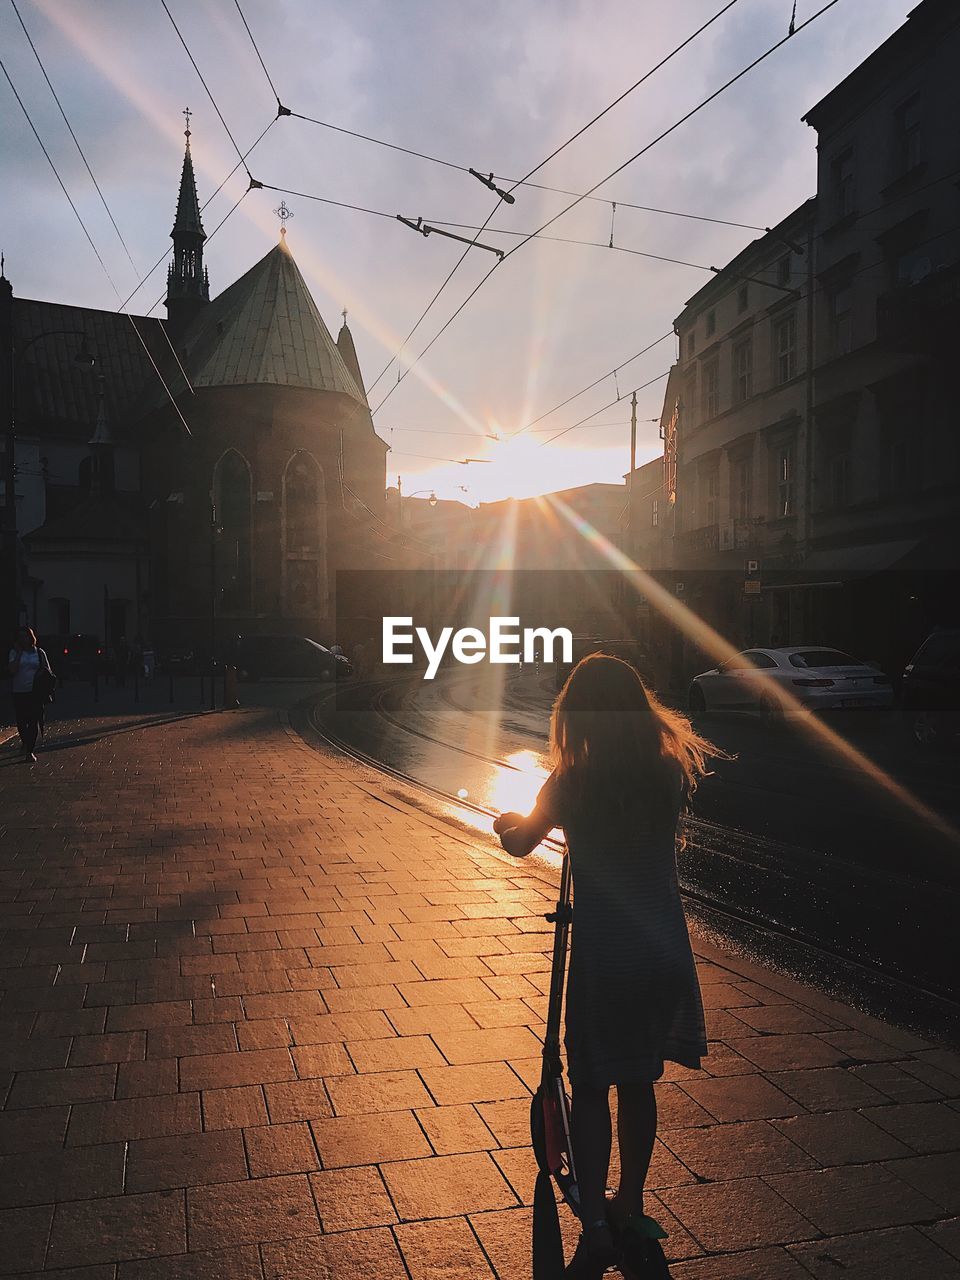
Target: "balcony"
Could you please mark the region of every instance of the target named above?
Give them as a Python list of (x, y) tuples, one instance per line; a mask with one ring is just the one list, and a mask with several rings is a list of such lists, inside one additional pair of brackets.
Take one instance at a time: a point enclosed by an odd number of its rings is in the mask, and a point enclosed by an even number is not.
[(937, 270), (914, 283), (902, 286), (880, 296), (877, 303), (877, 336), (880, 343), (893, 350), (918, 353), (935, 353), (955, 344), (955, 334), (960, 323), (960, 264), (955, 263)]

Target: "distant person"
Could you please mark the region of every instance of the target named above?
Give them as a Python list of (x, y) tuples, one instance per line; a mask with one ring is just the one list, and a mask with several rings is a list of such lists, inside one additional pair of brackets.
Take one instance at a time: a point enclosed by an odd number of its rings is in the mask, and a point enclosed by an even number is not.
[[(631, 665), (615, 657), (595, 654), (584, 658), (572, 671), (555, 703), (551, 723), (552, 774), (542, 788), (530, 816), (505, 812), (493, 824), (508, 854), (527, 856), (554, 827), (563, 827), (574, 884), (572, 943), (567, 992), (565, 1042), (572, 1095), (572, 1143), (580, 1193), (582, 1232), (567, 1276), (596, 1277), (620, 1260), (629, 1272), (647, 1276), (661, 1251), (656, 1238), (666, 1234), (644, 1211), (644, 1185), (656, 1136), (657, 1114), (653, 1082), (662, 1076), (666, 1059), (695, 1070), (707, 1051), (701, 995), (677, 880), (676, 843), (679, 817), (716, 749), (693, 731), (688, 719), (660, 704)], [(616, 1196), (608, 1203), (605, 1194), (612, 1140), (608, 1093), (617, 1086), (621, 1180)]]
[(54, 677), (45, 651), (39, 647), (35, 633), (28, 627), (20, 627), (17, 633), (15, 644), (8, 657), (8, 669), (12, 679), (12, 691), (16, 722), (22, 749), (24, 762), (36, 762), (35, 749), (38, 737), (43, 731), (45, 702)]

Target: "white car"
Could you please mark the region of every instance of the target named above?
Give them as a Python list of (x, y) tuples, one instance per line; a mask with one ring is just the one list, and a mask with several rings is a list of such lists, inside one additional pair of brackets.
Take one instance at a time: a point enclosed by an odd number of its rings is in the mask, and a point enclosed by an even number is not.
[(893, 690), (889, 678), (876, 668), (835, 649), (819, 646), (789, 646), (774, 648), (753, 648), (740, 653), (694, 678), (689, 689), (689, 710), (694, 719), (715, 712), (758, 714), (766, 719), (775, 720), (805, 711), (850, 708), (886, 709), (893, 706)]

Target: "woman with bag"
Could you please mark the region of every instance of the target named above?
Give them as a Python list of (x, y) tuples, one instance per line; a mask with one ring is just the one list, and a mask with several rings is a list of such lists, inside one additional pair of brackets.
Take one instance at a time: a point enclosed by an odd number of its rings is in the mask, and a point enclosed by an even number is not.
[(43, 731), (45, 701), (51, 700), (55, 679), (46, 654), (38, 645), (36, 636), (32, 629), (24, 626), (18, 629), (15, 647), (9, 652), (8, 669), (11, 676), (16, 723), (22, 746), (24, 762), (36, 762), (35, 749), (38, 737)]

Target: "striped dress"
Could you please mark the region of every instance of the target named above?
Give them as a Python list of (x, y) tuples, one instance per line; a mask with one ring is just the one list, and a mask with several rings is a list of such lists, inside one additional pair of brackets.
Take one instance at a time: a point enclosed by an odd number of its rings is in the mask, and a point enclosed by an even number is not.
[(562, 779), (554, 773), (543, 786), (536, 807), (565, 831), (573, 880), (573, 923), (564, 1030), (570, 1083), (595, 1087), (658, 1080), (666, 1059), (696, 1069), (707, 1050), (701, 994), (677, 881), (676, 843), (679, 797), (671, 819), (632, 819), (628, 828), (584, 807), (575, 812)]

